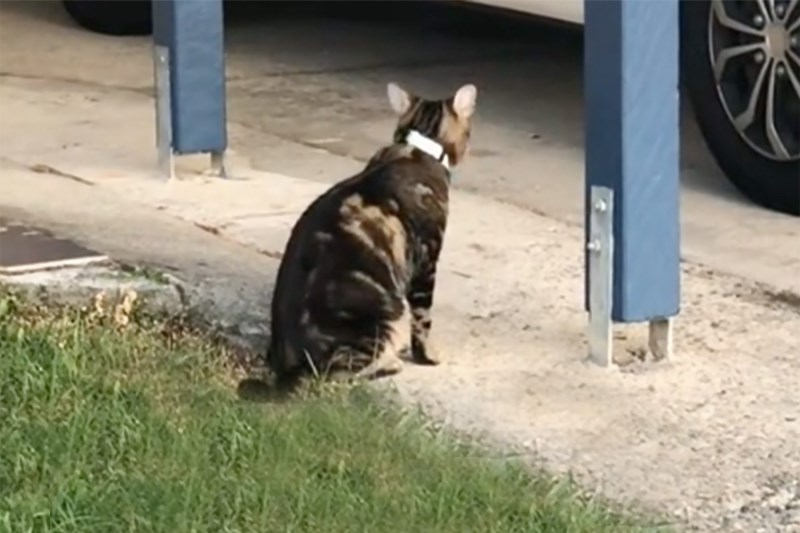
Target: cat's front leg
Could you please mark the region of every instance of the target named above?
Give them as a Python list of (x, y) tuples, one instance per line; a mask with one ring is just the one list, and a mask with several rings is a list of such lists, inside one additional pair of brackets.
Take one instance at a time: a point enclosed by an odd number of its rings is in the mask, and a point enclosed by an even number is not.
[(436, 365), (440, 363), (439, 355), (431, 344), (429, 337), (432, 324), (431, 313), (436, 272), (436, 262), (431, 262), (429, 268), (424, 269), (412, 278), (408, 295), (409, 304), (412, 312), (412, 357), (414, 361), (421, 364)]

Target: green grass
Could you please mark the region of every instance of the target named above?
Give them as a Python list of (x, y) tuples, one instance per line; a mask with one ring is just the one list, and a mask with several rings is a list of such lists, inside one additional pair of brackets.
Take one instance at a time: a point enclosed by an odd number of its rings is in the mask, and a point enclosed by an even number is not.
[(133, 325), (123, 329), (76, 311), (45, 312), (25, 310), (0, 295), (0, 531), (7, 532), (283, 532), (558, 532), (613, 532), (646, 530), (598, 503), (579, 497), (570, 484), (531, 476), (521, 467), (480, 459), (474, 450), (427, 430), (420, 417), (406, 414), (359, 388), (316, 391), (279, 404), (253, 404), (236, 398), (236, 380), (224, 349), (195, 336), (166, 336), (162, 327)]

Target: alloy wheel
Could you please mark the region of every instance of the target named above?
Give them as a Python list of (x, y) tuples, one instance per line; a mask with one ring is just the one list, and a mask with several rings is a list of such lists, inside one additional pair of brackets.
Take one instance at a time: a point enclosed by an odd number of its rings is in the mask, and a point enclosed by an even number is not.
[(751, 148), (768, 158), (779, 161), (800, 160), (800, 0), (712, 0), (709, 21), (709, 39), (708, 48), (718, 96), (727, 116), (738, 133)]

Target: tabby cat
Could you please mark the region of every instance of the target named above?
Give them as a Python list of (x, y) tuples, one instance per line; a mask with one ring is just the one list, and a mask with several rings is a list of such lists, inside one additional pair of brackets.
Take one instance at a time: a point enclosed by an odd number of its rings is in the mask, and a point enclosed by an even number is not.
[(388, 100), (399, 118), (391, 144), (379, 150), (360, 173), (339, 183), (317, 198), (302, 214), (292, 230), (278, 272), (272, 305), (271, 341), (266, 360), (280, 384), (294, 383), (305, 374), (325, 376), (342, 372), (351, 377), (373, 378), (400, 372), (407, 357), (420, 364), (438, 364), (439, 360), (428, 341), (436, 271), (446, 226), (451, 168), (461, 163), (467, 151), (477, 94), (475, 85), (466, 85), (445, 100), (427, 100), (409, 93), (394, 83), (388, 84)]

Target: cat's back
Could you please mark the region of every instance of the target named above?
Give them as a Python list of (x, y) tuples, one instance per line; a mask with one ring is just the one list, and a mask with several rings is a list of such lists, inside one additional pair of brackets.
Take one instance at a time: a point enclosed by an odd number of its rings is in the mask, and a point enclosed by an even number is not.
[(409, 222), (427, 219), (436, 220), (446, 217), (449, 192), (449, 174), (444, 166), (421, 155), (408, 146), (395, 144), (384, 148), (376, 153), (365, 170), (359, 183), (353, 192), (358, 192), (376, 203), (385, 203), (394, 207), (397, 215)]
[[(291, 308), (299, 312), (303, 296), (310, 297), (312, 281), (322, 282), (322, 278), (340, 278), (348, 271), (366, 272), (381, 284), (399, 291), (407, 281), (416, 255), (415, 244), (441, 237), (447, 217), (448, 177), (440, 165), (430, 163), (403, 146), (389, 146), (378, 151), (361, 172), (333, 186), (313, 201), (301, 215), (292, 230), (279, 271), (276, 289), (276, 303), (287, 311)], [(292, 303), (277, 303), (288, 298)]]
[(294, 227), (293, 234), (300, 235), (326, 228), (331, 229), (355, 212), (377, 207), (388, 216), (413, 217), (437, 214), (436, 205), (446, 208), (448, 199), (449, 177), (443, 166), (418, 157), (408, 146), (390, 145), (379, 150), (360, 173), (338, 183), (316, 198), (301, 215)]

